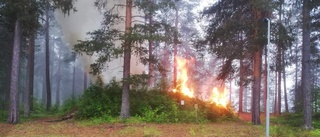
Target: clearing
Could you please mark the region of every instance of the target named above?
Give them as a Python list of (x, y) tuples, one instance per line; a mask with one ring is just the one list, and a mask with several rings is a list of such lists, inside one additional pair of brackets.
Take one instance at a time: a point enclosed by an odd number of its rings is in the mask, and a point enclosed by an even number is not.
[(235, 136), (240, 137), (255, 137), (264, 136), (264, 130), (263, 126), (253, 126), (246, 122), (241, 121), (229, 122), (210, 123), (204, 124), (166, 124), (144, 123), (126, 124), (122, 123), (112, 124), (89, 124), (85, 122), (81, 122), (72, 120), (73, 119), (60, 122), (47, 122), (48, 120), (52, 120), (52, 118), (43, 118), (15, 125), (0, 123), (0, 136), (2, 137), (6, 136), (11, 137), (73, 137), (110, 137), (177, 137), (231, 137)]

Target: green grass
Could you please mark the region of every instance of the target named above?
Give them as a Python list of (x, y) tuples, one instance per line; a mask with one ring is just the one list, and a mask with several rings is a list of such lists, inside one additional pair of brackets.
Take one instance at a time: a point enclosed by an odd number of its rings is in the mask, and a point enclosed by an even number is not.
[(274, 137), (280, 137), (284, 136), (289, 137), (298, 137), (302, 136), (311, 137), (319, 137), (320, 135), (320, 121), (316, 119), (313, 119), (313, 127), (316, 129), (312, 130), (306, 130), (302, 129), (303, 121), (303, 114), (291, 113), (289, 114), (282, 114), (282, 115), (277, 117), (273, 117), (270, 119), (271, 123), (270, 131), (270, 135)]

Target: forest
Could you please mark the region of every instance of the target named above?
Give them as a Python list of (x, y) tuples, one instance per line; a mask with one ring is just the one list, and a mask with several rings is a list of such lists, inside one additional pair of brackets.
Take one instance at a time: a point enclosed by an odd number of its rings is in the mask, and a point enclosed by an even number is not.
[(313, 137), (320, 136), (320, 55), (320, 0), (314, 0), (106, 0), (0, 0), (0, 136), (164, 136), (249, 136), (298, 137), (302, 136)]

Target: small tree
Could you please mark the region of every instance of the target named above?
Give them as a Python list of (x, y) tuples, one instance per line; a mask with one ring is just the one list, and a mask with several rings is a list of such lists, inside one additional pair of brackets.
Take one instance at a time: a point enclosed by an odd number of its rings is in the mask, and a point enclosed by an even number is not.
[[(101, 25), (101, 28), (95, 31), (87, 33), (92, 37), (84, 41), (79, 41), (80, 43), (75, 45), (75, 51), (79, 53), (80, 52), (84, 52), (89, 55), (95, 54), (99, 55), (95, 63), (91, 64), (91, 73), (96, 75), (101, 73), (105, 63), (113, 59), (118, 58), (123, 54), (124, 61), (122, 93), (122, 98), (120, 118), (128, 118), (130, 115), (129, 93), (130, 87), (130, 64), (132, 52), (138, 54), (136, 55), (145, 56), (147, 49), (143, 46), (140, 45), (145, 41), (160, 41), (164, 38), (161, 33), (156, 33), (164, 29), (164, 25), (159, 22), (152, 21), (152, 27), (150, 27), (150, 24), (144, 24), (140, 22), (142, 21), (132, 20), (136, 17), (141, 18), (142, 16), (132, 16), (133, 5), (137, 6), (144, 14), (150, 13), (152, 11), (161, 7), (150, 4), (144, 5), (149, 2), (146, 0), (139, 0), (134, 2), (134, 4), (132, 0), (127, 0), (125, 5), (115, 5), (112, 9), (108, 10), (103, 13), (104, 19)], [(124, 18), (120, 15), (121, 14), (113, 9), (119, 6), (125, 6), (126, 11)], [(125, 32), (115, 29), (114, 26), (121, 23), (125, 23)], [(95, 6), (101, 7), (105, 6), (103, 2), (97, 1)], [(158, 3), (158, 5), (167, 5), (168, 1), (162, 3)], [(120, 47), (115, 44), (116, 41), (120, 41), (121, 45)], [(154, 34), (150, 35), (150, 31), (154, 32)], [(156, 8), (150, 8), (150, 6), (158, 7)], [(132, 22), (139, 22), (133, 24)]]

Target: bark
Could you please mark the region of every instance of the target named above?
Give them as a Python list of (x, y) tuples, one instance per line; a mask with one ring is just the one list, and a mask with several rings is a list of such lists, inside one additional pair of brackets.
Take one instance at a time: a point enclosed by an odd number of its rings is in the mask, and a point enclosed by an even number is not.
[[(42, 85), (42, 102), (45, 107), (47, 102), (46, 99), (47, 101), (46, 97), (47, 99), (46, 94), (47, 94), (46, 89), (46, 77), (45, 72), (46, 72), (44, 68), (43, 72)], [(45, 54), (44, 55), (45, 57)]]
[(177, 58), (176, 60), (177, 56), (178, 36), (178, 21), (179, 11), (176, 3), (176, 7), (175, 20), (175, 27), (176, 29), (174, 35), (174, 68), (173, 83), (175, 89), (177, 86)]
[(49, 40), (49, 9), (47, 6), (46, 13), (45, 32), (45, 45), (46, 49), (45, 53), (46, 63), (46, 89), (47, 93), (46, 96), (47, 94), (46, 98), (47, 96), (46, 102), (47, 100), (46, 104), (46, 108), (48, 111), (51, 107), (51, 91), (50, 74), (50, 57)]
[(254, 53), (253, 66), (253, 84), (252, 97), (252, 101), (251, 105), (252, 105), (251, 109), (252, 113), (252, 120), (253, 124), (258, 125), (256, 124), (261, 124), (260, 119), (260, 98), (261, 80), (261, 51), (257, 51)]
[(14, 37), (13, 52), (12, 65), (11, 76), (10, 93), (10, 97), (9, 114), (7, 122), (11, 124), (17, 124), (19, 121), (19, 101), (18, 103), (19, 97), (18, 87), (19, 77), (19, 69), (20, 59), (21, 41), (21, 32), (20, 21), (18, 20), (16, 20), (15, 24)]
[(83, 72), (84, 76), (84, 88), (83, 86), (84, 89), (82, 90), (86, 90), (87, 88), (88, 82), (87, 77), (88, 77), (86, 72), (85, 71)]
[[(253, 63), (253, 76), (252, 95), (251, 109), (252, 115), (252, 123), (255, 125), (259, 125), (261, 124), (260, 117), (260, 102), (261, 84), (261, 75), (262, 57), (262, 50), (260, 46), (256, 43), (254, 44)], [(258, 38), (258, 21), (261, 21), (262, 17), (261, 16), (261, 11), (254, 9), (254, 18), (255, 22), (253, 38), (256, 39)]]
[(243, 59), (240, 59), (240, 74), (239, 74), (240, 76), (239, 87), (240, 85), (239, 90), (239, 112), (243, 112), (243, 89), (244, 91), (243, 83), (244, 77), (243, 79), (244, 72)]
[(299, 93), (300, 93), (298, 89), (298, 66), (299, 68), (298, 61), (298, 43), (296, 43), (295, 60), (295, 84), (294, 101), (295, 105), (294, 103), (294, 108), (295, 112), (298, 112), (298, 106), (299, 98), (301, 97)]
[(30, 115), (30, 111), (33, 105), (32, 103), (33, 101), (33, 92), (34, 74), (34, 63), (35, 43), (35, 32), (33, 32), (29, 37), (29, 41), (28, 58), (28, 62), (27, 79), (27, 84), (25, 96), (24, 109), (24, 115), (25, 117), (29, 117)]
[(282, 67), (281, 62), (281, 49), (279, 46), (278, 49), (279, 47), (278, 52), (278, 61), (277, 59), (278, 65), (278, 71), (277, 69), (278, 73), (277, 71), (278, 75), (278, 79), (276, 80), (278, 80), (277, 87), (278, 87), (277, 94), (278, 92), (277, 98), (278, 96), (277, 100), (277, 104), (278, 102), (277, 107), (277, 114), (279, 114), (280, 116), (281, 112), (281, 65)]
[(57, 72), (56, 85), (57, 83), (56, 90), (56, 105), (59, 106), (60, 106), (60, 92), (61, 92), (60, 88), (61, 74), (61, 66), (60, 59), (60, 55), (58, 55), (58, 68)]
[(311, 103), (310, 76), (310, 33), (311, 35), (310, 26), (310, 21), (311, 23), (310, 16), (310, 0), (303, 0), (303, 11), (302, 9), (303, 21), (302, 26), (303, 34), (302, 43), (303, 41), (302, 48), (302, 80), (301, 78), (302, 84), (303, 99), (304, 123), (304, 128), (307, 129), (312, 129), (312, 110)]
[(74, 61), (73, 69), (73, 73), (72, 86), (72, 99), (75, 99), (75, 84), (76, 70), (76, 58)]
[(285, 106), (285, 112), (288, 113), (289, 111), (288, 105), (288, 101), (286, 87), (286, 74), (285, 65), (284, 50), (282, 50), (283, 54), (282, 52), (282, 59), (283, 63), (282, 61), (283, 67), (283, 78), (284, 82), (283, 80), (284, 88), (284, 92)]
[[(124, 59), (123, 78), (122, 97), (121, 107), (120, 118), (125, 119), (130, 117), (130, 108), (129, 95), (130, 85), (129, 81), (130, 77), (130, 70), (131, 52), (131, 40), (127, 37), (124, 42)], [(126, 10), (125, 31), (126, 35), (129, 36), (131, 35), (132, 14), (132, 0), (126, 0)]]
[(230, 83), (229, 88), (230, 88), (229, 91), (230, 89), (229, 99), (229, 103), (232, 104), (232, 96), (231, 98), (232, 92), (232, 80), (230, 80), (230, 81), (229, 85)]
[[(277, 86), (275, 86), (274, 97), (274, 115), (278, 114), (277, 113), (277, 90), (278, 90)], [(275, 79), (276, 77), (275, 81), (275, 85), (277, 85), (278, 81), (277, 80), (278, 76), (277, 78), (278, 73), (276, 71), (275, 75), (276, 73)]]

